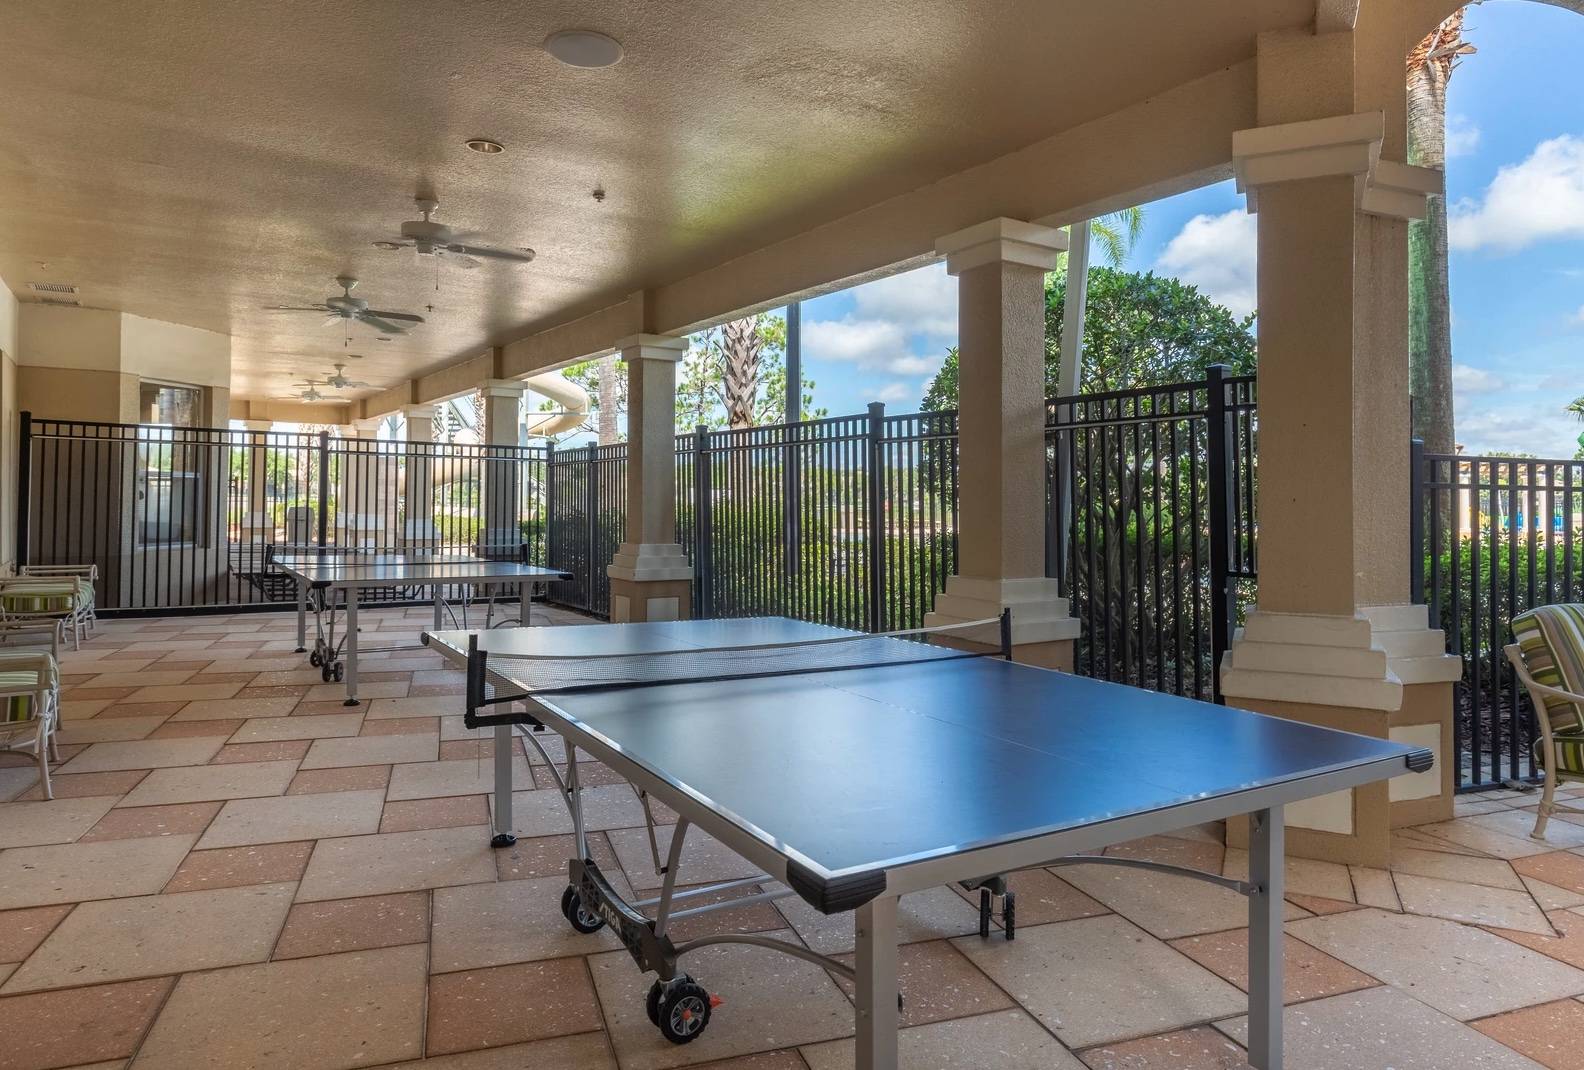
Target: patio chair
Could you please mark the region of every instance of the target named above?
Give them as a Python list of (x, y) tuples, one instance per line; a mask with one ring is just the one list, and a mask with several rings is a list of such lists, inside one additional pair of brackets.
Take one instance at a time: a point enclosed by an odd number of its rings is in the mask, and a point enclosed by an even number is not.
[(1515, 642), (1504, 647), (1505, 654), (1531, 698), (1540, 730), (1534, 744), (1535, 756), (1544, 771), (1544, 788), (1532, 837), (1543, 841), (1549, 817), (1555, 812), (1584, 813), (1584, 811), (1555, 802), (1557, 780), (1584, 781), (1584, 604), (1562, 604), (1539, 607), (1516, 616), (1511, 623)]
[(59, 715), (59, 678), (55, 658), (44, 652), (0, 651), (0, 750), (32, 750), (39, 767), (41, 788), (44, 799), (53, 799), (49, 768), (50, 760), (60, 760), (56, 733)]
[(47, 620), (59, 620), (63, 633), (69, 631), (75, 649), (79, 649), (81, 640), (93, 619), (93, 587), (80, 575), (58, 576), (19, 576), (0, 579), (0, 621), (9, 622)]
[(18, 576), (30, 578), (57, 579), (76, 576), (81, 579), (87, 596), (86, 619), (87, 632), (91, 633), (97, 624), (96, 607), (96, 587), (99, 575), (96, 562), (87, 564), (77, 564), (25, 565), (20, 567)]

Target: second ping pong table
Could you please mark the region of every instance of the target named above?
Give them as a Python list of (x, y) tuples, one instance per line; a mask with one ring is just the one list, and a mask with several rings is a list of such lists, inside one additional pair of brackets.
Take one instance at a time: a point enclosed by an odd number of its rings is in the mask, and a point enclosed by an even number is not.
[[(1008, 617), (963, 632), (876, 637), (778, 617), (425, 634), (424, 643), (467, 671), (466, 725), (495, 729), (495, 845), (511, 844), (511, 733), (521, 732), (553, 774), (571, 811), (575, 848), (561, 910), (579, 932), (611, 927), (642, 970), (657, 973), (645, 1009), (668, 1040), (687, 1043), (707, 1026), (713, 1002), (707, 990), (678, 968), (678, 959), (705, 945), (746, 942), (814, 962), (856, 986), (857, 1070), (895, 1070), (898, 1040), (897, 923), (899, 896), (953, 882), (980, 892), (982, 936), (999, 898), (1005, 938), (1015, 936), (1009, 873), (1076, 864), (1126, 866), (1180, 873), (1245, 895), (1249, 911), (1249, 1061), (1262, 1070), (1281, 1068), (1284, 805), (1431, 767), (1432, 753), (1390, 742), (1011, 662)], [(580, 754), (593, 757), (627, 780), (645, 803), (654, 797), (680, 815), (663, 858), (648, 817), (660, 895), (642, 902), (625, 899), (591, 856), (581, 802)], [(675, 943), (669, 926), (681, 917), (794, 895), (825, 914), (855, 912), (854, 966), (760, 934), (726, 933)], [(1085, 854), (1117, 843), (1247, 814), (1251, 820), (1247, 881), (1128, 858)], [(755, 877), (678, 891), (684, 839), (695, 826), (761, 869)], [(1001, 656), (974, 654), (949, 641), (1000, 635)], [(697, 907), (686, 901), (745, 886), (750, 893)], [(561, 736), (566, 752), (558, 767), (546, 730)]]
[[(293, 580), (297, 588), (297, 651), (307, 651), (307, 618), (311, 609), (316, 627), (310, 662), (326, 681), (345, 681), (348, 707), (358, 705), (359, 597), (363, 590), (432, 589), (433, 628), (441, 628), (450, 605), (444, 596), (449, 587), (463, 590), (462, 620), (456, 622), (466, 627), (467, 592), (478, 586), (488, 591), (485, 627), (515, 622), (527, 627), (531, 622), (531, 606), (533, 595), (551, 583), (573, 578), (568, 572), (527, 564), (524, 547), (513, 547), (501, 556), (447, 551), (384, 553), (325, 547), (309, 547), (283, 550), (271, 548), (267, 562)], [(493, 621), (495, 588), (516, 586), (518, 593), (518, 617)], [(344, 620), (338, 638), (338, 601)]]

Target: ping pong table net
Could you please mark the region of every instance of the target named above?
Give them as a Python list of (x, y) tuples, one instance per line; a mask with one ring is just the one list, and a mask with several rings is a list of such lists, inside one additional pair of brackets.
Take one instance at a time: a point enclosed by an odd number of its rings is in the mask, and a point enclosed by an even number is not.
[(476, 635), (470, 636), (467, 666), (467, 704), (469, 715), (481, 707), (558, 693), (635, 688), (673, 684), (787, 676), (989, 657), (1011, 658), (1010, 611), (999, 617), (944, 626), (883, 633), (842, 633), (826, 638), (791, 642), (727, 645), (637, 653), (516, 655), (480, 649)]

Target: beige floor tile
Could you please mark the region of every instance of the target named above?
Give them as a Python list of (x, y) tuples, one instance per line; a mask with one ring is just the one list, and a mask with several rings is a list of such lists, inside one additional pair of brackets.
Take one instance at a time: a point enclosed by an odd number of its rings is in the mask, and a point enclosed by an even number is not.
[[(1014, 1008), (1014, 1002), (948, 942), (943, 940), (901, 945), (898, 950), (898, 982), (903, 1001), (900, 1022), (904, 1028), (952, 1018), (965, 1017)], [(854, 991), (851, 983), (838, 975), (832, 975), (851, 1000)], [(836, 957), (849, 966), (854, 965), (854, 955), (846, 954)]]
[[(438, 717), (412, 717), (410, 718), (389, 718), (365, 721), (358, 734), (362, 736), (408, 734), (425, 734), (438, 736)], [(442, 748), (439, 758), (446, 757)]]
[[(306, 754), (311, 744), (309, 739), (251, 743), (229, 743), (220, 749), (210, 763), (215, 765), (284, 760), (300, 761)], [(215, 723), (220, 722), (193, 722), (194, 724)], [(243, 722), (234, 722), (239, 728)]]
[(378, 831), (392, 832), (489, 824), (489, 808), (482, 794), (389, 802), (385, 804)]
[[(245, 723), (242, 719), (190, 721), (183, 722), (168, 721), (151, 733), (147, 739), (188, 738), (208, 736), (229, 737)], [(219, 761), (226, 752), (223, 748), (212, 761)]]
[(247, 720), (232, 738), (232, 743), (252, 743), (356, 736), (363, 719), (360, 713), (349, 714), (312, 717), (296, 717), (284, 716), (258, 717)]
[(455, 715), (459, 721), (463, 703), (458, 699), (441, 696), (423, 696), (419, 697), (387, 698), (375, 697), (368, 704), (368, 720), (394, 718), (450, 716)]
[[(1047, 870), (1032, 870), (1009, 875), (1009, 886), (1016, 896), (1016, 920), (1018, 925), (1033, 925), (1110, 913), (1109, 909)], [(980, 899), (979, 890), (968, 891), (953, 884), (950, 888), (976, 909)], [(999, 919), (991, 921), (995, 927), (1001, 928)]]
[(495, 881), (495, 864), (486, 827), (464, 827), (320, 840), (299, 888), (298, 899), (306, 902)]
[[(1166, 939), (1236, 928), (1248, 924), (1248, 900), (1234, 892), (1189, 877), (1099, 865), (1072, 865), (1057, 870), (1060, 876), (1083, 892), (1158, 937)], [(1287, 917), (1299, 916), (1299, 910), (1288, 905)]]
[[(990, 1066), (998, 1070), (1082, 1070), (1082, 1064), (1033, 1020), (1021, 1010), (1009, 1010), (991, 1014), (935, 1023), (902, 1030), (898, 1038), (899, 1064), (910, 1070), (979, 1070)], [(854, 1065), (853, 1043), (850, 1039), (803, 1047), (801, 1051), (811, 1070), (850, 1070)]]
[(211, 801), (281, 795), (294, 776), (298, 763), (289, 760), (257, 763), (239, 763), (154, 770), (120, 801), (119, 806), (140, 806), (187, 802)]
[(79, 842), (161, 836), (201, 834), (220, 810), (219, 802), (205, 802), (162, 806), (121, 808), (112, 810), (80, 838)]
[(1450, 853), (1421, 850), (1401, 845), (1392, 851), (1390, 868), (1393, 872), (1443, 880), (1454, 880), (1496, 888), (1524, 891), (1524, 886), (1514, 869), (1514, 865), (1503, 859), (1488, 858), (1476, 858)]
[(84, 721), (68, 721), (63, 724), (58, 734), (58, 742), (64, 745), (91, 743), (131, 741), (145, 739), (166, 721), (164, 716), (128, 717), (100, 718)]
[(1553, 823), (1546, 842), (1535, 840), (1528, 835), (1533, 826), (1532, 816), (1519, 811), (1506, 810), (1443, 823), (1417, 827), (1414, 831), (1477, 851), (1489, 857), (1514, 859), (1584, 844), (1584, 827), (1561, 823)]
[(1575, 1000), (1562, 1000), (1480, 1020), (1469, 1024), (1480, 1032), (1535, 1060), (1550, 1070), (1584, 1070), (1584, 1051), (1579, 1044), (1579, 1037), (1584, 1031), (1584, 1005)]
[(96, 743), (64, 765), (61, 772), (71, 774), (119, 770), (148, 769), (203, 765), (223, 746), (223, 739), (209, 737), (204, 738)]
[[(1344, 902), (1354, 900), (1354, 890), (1347, 865), (1289, 856), (1286, 861), (1285, 874), (1286, 892), (1321, 897)], [(1227, 849), (1223, 875), (1245, 880), (1248, 876), (1248, 852), (1240, 849)]]
[(137, 688), (159, 685), (181, 684), (194, 674), (192, 670), (173, 671), (154, 668), (143, 668), (132, 671), (114, 671), (98, 673), (86, 682), (89, 687), (118, 687), (129, 686)]
[[(935, 940), (978, 932), (978, 910), (947, 888), (940, 887), (903, 895), (898, 902), (897, 938), (899, 944)], [(832, 955), (850, 952), (854, 947), (854, 914), (824, 915), (795, 895), (776, 901), (776, 906), (807, 945), (820, 953)], [(993, 936), (992, 941), (1001, 942), (1000, 936)]]
[(0, 912), (0, 962), (18, 963), (27, 958), (53, 929), (73, 909), (69, 904), (40, 907)]
[(1522, 877), (1523, 884), (1542, 910), (1548, 911), (1572, 909), (1584, 905), (1584, 893), (1550, 884), (1527, 877)]
[[(687, 884), (701, 884), (753, 876), (759, 872), (758, 868), (694, 826), (688, 830), (681, 854), (677, 880)], [(640, 892), (660, 888), (663, 879), (655, 872), (647, 831), (641, 828), (623, 828), (606, 832), (631, 885)], [(542, 822), (525, 818), (518, 806), (515, 827), (520, 830), (534, 830), (523, 834), (538, 836), (551, 832), (570, 832), (570, 824), (541, 831)], [(656, 827), (656, 837), (662, 861), (668, 856), (673, 829), (669, 825)], [(622, 786), (589, 789), (585, 796), (608, 790), (622, 792), (635, 799), (630, 790)], [(541, 797), (555, 794), (549, 790), (519, 794)], [(539, 811), (549, 812), (550, 799), (540, 799)], [(608, 827), (609, 821), (599, 823)]]
[[(651, 1070), (733, 1057), (751, 1052), (811, 1044), (852, 1034), (854, 1009), (830, 978), (817, 966), (767, 949), (726, 945), (702, 949), (686, 959), (688, 974), (725, 1002), (713, 1014), (708, 1027), (698, 1039), (681, 1048), (668, 1042), (649, 1021), (643, 1006), (653, 975), (639, 973), (626, 951), (614, 951), (591, 957), (589, 963), (611, 1038), (623, 1070)], [(790, 930), (768, 934), (781, 939), (796, 939)]]
[(1110, 916), (1019, 929), (1016, 941), (982, 941), (976, 936), (955, 940), (955, 945), (1070, 1047), (1085, 1047), (1174, 1029), (1247, 1010), (1245, 994), (1124, 919)]
[(0, 767), (0, 802), (12, 800), (26, 792), (38, 782), (38, 770), (31, 766), (14, 766), (12, 767)]
[(272, 957), (277, 960), (427, 942), (430, 934), (429, 894), (424, 892), (408, 892), (388, 895), (296, 904), (291, 910)]
[[(409, 683), (405, 680), (367, 680), (368, 670), (364, 670), (359, 685), (359, 698), (365, 702), (373, 699), (405, 697)], [(306, 698), (311, 701), (321, 701), (344, 700), (346, 696), (345, 684), (340, 683), (321, 683), (310, 686)]]
[[(1485, 1070), (1542, 1070), (1536, 1063), (1388, 985), (1287, 1007), (1284, 1017), (1286, 1070)], [(1240, 1042), (1246, 1039), (1247, 1019), (1241, 1017), (1217, 1025)]]
[(1092, 1070), (1249, 1070), (1244, 1048), (1208, 1025), (1089, 1049), (1079, 1053), (1084, 1064)]
[[(604, 1033), (586, 1033), (524, 1044), (439, 1056), (418, 1062), (400, 1063), (385, 1070), (523, 1070), (527, 1068), (542, 1068), (546, 1070), (617, 1070), (617, 1065), (610, 1054)], [(806, 1070), (798, 1063), (795, 1070)]]
[(1417, 999), (1461, 1021), (1584, 992), (1584, 973), (1485, 931), (1441, 919), (1405, 914), (1390, 914), (1370, 909), (1288, 923), (1289, 933), (1368, 974), (1408, 991)]
[(198, 850), (268, 843), (311, 840), (326, 837), (351, 836), (377, 832), (384, 803), (384, 794), (378, 790), (231, 800), (227, 802), (197, 844)]
[(314, 845), (308, 842), (261, 845), (191, 852), (164, 889), (168, 893), (277, 883), (300, 880)]
[[(488, 758), (449, 761), (427, 761), (393, 766), (388, 796), (392, 801), (451, 796), (480, 795), (494, 792), (493, 762)], [(531, 785), (532, 781), (526, 759), (516, 759), (513, 766), (513, 784)], [(562, 815), (567, 815), (567, 807), (557, 797)], [(533, 812), (528, 800), (522, 804)], [(571, 827), (568, 817), (567, 830)]]
[(430, 982), (426, 1048), (430, 1056), (519, 1043), (561, 1035), (590, 1032), (600, 1026), (599, 1010), (590, 987), (585, 961), (576, 958), (517, 964), (436, 976)]
[(1393, 911), (1401, 910), (1401, 904), (1396, 892), (1395, 884), (1390, 871), (1370, 867), (1350, 866), (1349, 870), (1354, 884), (1356, 901), (1361, 905)]
[(335, 791), (385, 789), (389, 779), (391, 767), (387, 765), (334, 768), (318, 770), (299, 771), (292, 779), (286, 794), (293, 795)]
[(194, 701), (207, 700), (223, 700), (232, 698), (241, 687), (241, 683), (228, 682), (224, 683), (185, 683), (140, 687), (127, 697), (133, 702), (176, 700)]
[[(305, 659), (302, 668), (260, 672), (255, 679), (255, 685), (262, 686), (300, 685), (307, 686), (318, 686), (322, 680), (321, 670), (307, 667)], [(338, 701), (344, 698), (344, 684), (342, 692), (336, 697)]]
[[(574, 838), (570, 835), (533, 838), (519, 838), (513, 846), (495, 851), (498, 872), (500, 880), (514, 880), (557, 875), (565, 877), (568, 872), (568, 861), (575, 853)], [(620, 874), (620, 867), (604, 833), (590, 833), (587, 838), (591, 855), (609, 875)]]
[(182, 977), (139, 1052), (139, 1070), (189, 1070), (200, 1065), (255, 1070), (337, 1070), (418, 1057), (420, 1052), (425, 992), (424, 947), (416, 945), (243, 966)]
[(97, 700), (62, 700), (59, 706), (61, 719), (66, 722), (85, 720), (95, 717), (102, 711), (113, 704), (112, 700), (104, 699)]
[[(1288, 935), (1284, 947), (1284, 1000), (1290, 1003), (1325, 997), (1376, 985), (1379, 981)], [(1171, 946), (1244, 991), (1248, 988), (1248, 929), (1190, 937), (1168, 942)]]
[(1568, 850), (1548, 852), (1514, 860), (1511, 867), (1520, 875), (1577, 893), (1584, 893), (1584, 858)]
[(0, 909), (153, 894), (165, 885), (197, 837), (188, 835), (145, 839), (107, 841), (96, 843), (20, 848), (0, 852)]
[(286, 883), (219, 890), (156, 895), (82, 904), (50, 934), (41, 946), (0, 989), (5, 994), (184, 972), (266, 960), (289, 910), (294, 885)]
[(575, 931), (561, 914), (560, 903), (568, 882), (563, 876), (510, 881), (437, 889), (433, 894), (433, 931), (430, 970), (437, 973), (584, 954), (621, 946), (608, 927), (586, 936)]
[(100, 820), (116, 801), (114, 796), (57, 799), (52, 801), (14, 802), (0, 805), (0, 848), (69, 843), (74, 841)]
[(289, 715), (298, 701), (293, 697), (270, 698), (247, 698), (233, 697), (214, 700), (201, 699), (187, 702), (172, 719), (176, 721), (212, 720), (280, 717)]
[(1221, 872), (1226, 852), (1220, 843), (1162, 835), (1131, 841), (1105, 848), (1104, 855), (1140, 859), (1216, 873)]
[(156, 978), (116, 984), (36, 993), (0, 999), (0, 1052), (5, 1052), (5, 1070), (41, 1070), (58, 1067), (78, 1066), (90, 1070), (106, 1060), (121, 1060), (131, 1055), (172, 987), (171, 978)]
[(1551, 926), (1527, 890), (1520, 891), (1398, 873), (1395, 882), (1404, 911), (1472, 924), (1524, 931), (1544, 935), (1554, 935)]
[[(55, 774), (51, 778), (51, 789), (56, 800), (97, 796), (120, 796), (135, 787), (148, 773), (144, 769), (72, 775)], [(36, 782), (33, 787), (19, 795), (17, 801), (42, 801), (42, 793)]]
[(396, 735), (384, 736), (316, 739), (301, 765), (302, 769), (312, 769), (415, 762), (432, 763), (438, 756), (439, 737), (431, 735)]
[(193, 677), (193, 682), (202, 682), (205, 675), (220, 673), (262, 672), (288, 671), (301, 667), (301, 659), (298, 655), (289, 656), (248, 658), (244, 659), (230, 658), (215, 659)]

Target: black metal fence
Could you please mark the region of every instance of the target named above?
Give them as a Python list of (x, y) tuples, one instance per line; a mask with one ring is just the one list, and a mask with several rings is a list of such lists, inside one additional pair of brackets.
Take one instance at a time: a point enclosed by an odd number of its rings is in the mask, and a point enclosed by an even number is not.
[(1511, 617), (1537, 605), (1584, 600), (1584, 465), (1584, 461), (1426, 454), (1416, 447), (1413, 466), (1415, 486), (1413, 524), (1416, 593), (1429, 607), (1432, 624), (1445, 630), (1450, 651), (1463, 657), (1464, 674), (1455, 687), (1454, 725), (1459, 787), (1473, 789), (1536, 776), (1537, 770), (1532, 752), (1535, 724), (1532, 710), (1502, 651), (1511, 640)]

